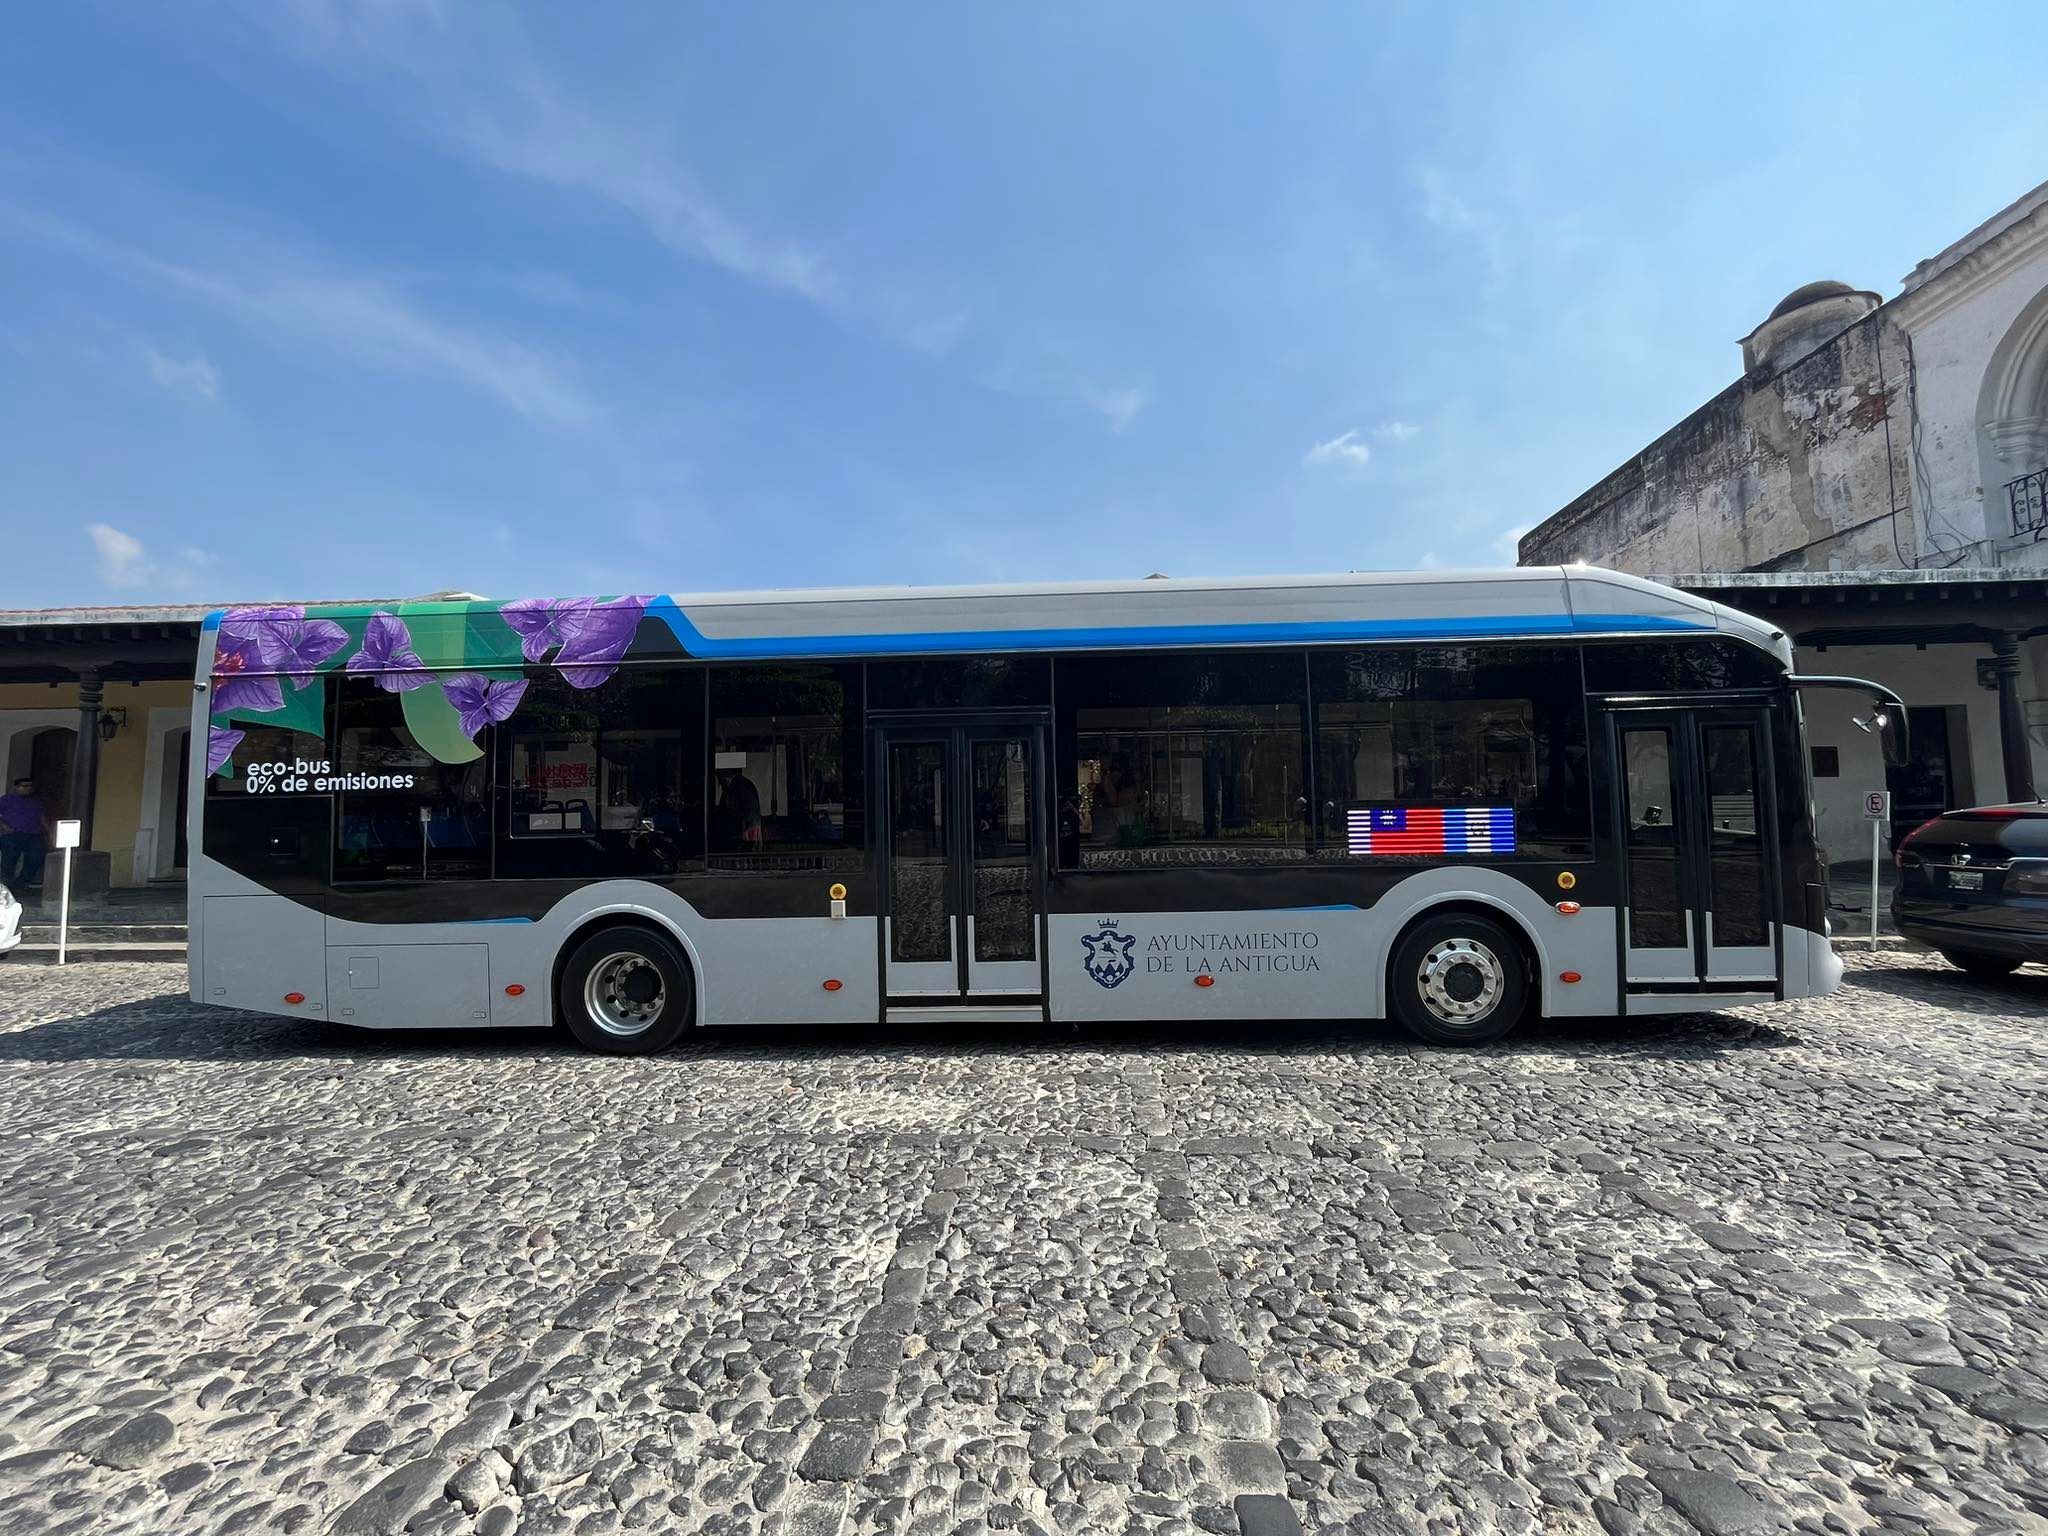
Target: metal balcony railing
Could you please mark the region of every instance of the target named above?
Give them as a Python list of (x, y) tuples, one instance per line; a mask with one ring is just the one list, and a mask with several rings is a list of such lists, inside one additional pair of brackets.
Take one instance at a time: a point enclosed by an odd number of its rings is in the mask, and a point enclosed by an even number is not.
[(2048, 466), (2007, 483), (2007, 488), (2014, 536), (2040, 540), (2048, 536)]

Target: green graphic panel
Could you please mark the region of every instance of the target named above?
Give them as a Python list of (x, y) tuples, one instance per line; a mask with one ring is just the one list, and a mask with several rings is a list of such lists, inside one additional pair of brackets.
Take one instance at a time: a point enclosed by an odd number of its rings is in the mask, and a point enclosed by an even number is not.
[(286, 729), (306, 734), (324, 740), (326, 729), (324, 701), (326, 692), (324, 678), (317, 677), (301, 689), (291, 678), (279, 678), (284, 701), (281, 708), (264, 712), (242, 709), (230, 710), (225, 718), (244, 724)]
[(439, 761), (453, 764), (470, 762), (482, 756), (482, 751), (462, 730), (459, 714), (438, 686), (428, 686), (401, 693), (402, 707), (407, 726), (417, 743)]

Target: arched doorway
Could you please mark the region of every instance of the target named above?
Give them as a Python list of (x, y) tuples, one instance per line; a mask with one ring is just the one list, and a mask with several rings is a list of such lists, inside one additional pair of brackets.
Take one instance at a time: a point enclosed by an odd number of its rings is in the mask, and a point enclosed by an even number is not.
[(187, 809), (190, 785), (189, 768), (190, 729), (179, 729), (169, 734), (164, 749), (174, 753), (178, 767), (175, 779), (175, 799), (169, 810), (170, 821), (175, 830), (171, 872), (182, 872), (187, 868), (189, 847), (188, 838)]
[(51, 727), (36, 732), (30, 739), (26, 772), (34, 779), (37, 794), (52, 820), (69, 816), (72, 768), (76, 741), (76, 731), (67, 727)]

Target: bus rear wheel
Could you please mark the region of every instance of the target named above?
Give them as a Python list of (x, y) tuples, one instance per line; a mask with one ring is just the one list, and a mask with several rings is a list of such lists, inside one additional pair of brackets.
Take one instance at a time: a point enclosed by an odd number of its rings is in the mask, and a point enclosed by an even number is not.
[(575, 1039), (587, 1049), (610, 1054), (651, 1054), (667, 1048), (690, 1026), (694, 1015), (694, 991), (689, 964), (672, 943), (645, 928), (623, 926), (600, 930), (578, 943), (561, 970), (557, 997), (560, 1015)]
[(1390, 1009), (1396, 1020), (1422, 1040), (1439, 1045), (1479, 1045), (1499, 1039), (1520, 1022), (1527, 1008), (1529, 991), (1522, 945), (1503, 925), (1478, 915), (1458, 912), (1422, 919), (1403, 935), (1394, 952), (1388, 977)]

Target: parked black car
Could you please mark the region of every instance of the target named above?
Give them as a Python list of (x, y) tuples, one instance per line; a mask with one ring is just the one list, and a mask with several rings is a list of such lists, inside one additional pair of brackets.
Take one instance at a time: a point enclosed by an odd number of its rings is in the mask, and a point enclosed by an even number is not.
[(1892, 912), (1901, 933), (1933, 946), (1953, 963), (1976, 976), (2003, 976), (2027, 961), (2048, 962), (2048, 801), (1955, 810), (1924, 824), (1906, 837), (1895, 854), (1900, 876)]

